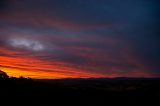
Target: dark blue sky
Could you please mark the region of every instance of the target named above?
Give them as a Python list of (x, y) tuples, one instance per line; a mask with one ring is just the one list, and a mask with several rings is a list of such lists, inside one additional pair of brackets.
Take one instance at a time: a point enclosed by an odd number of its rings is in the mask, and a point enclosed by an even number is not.
[[(47, 77), (32, 73), (33, 71), (50, 73), (50, 76), (56, 75), (60, 77), (160, 77), (160, 52), (159, 48), (160, 42), (159, 31), (158, 0), (2, 0), (0, 4), (0, 66), (7, 70), (10, 68), (18, 69), (20, 73), (24, 70), (31, 74), (25, 76), (29, 76), (37, 78)], [(32, 62), (36, 61), (34, 68), (27, 60)], [(8, 60), (14, 60), (18, 63), (13, 64), (13, 61), (5, 61)], [(8, 72), (15, 75), (13, 70)]]

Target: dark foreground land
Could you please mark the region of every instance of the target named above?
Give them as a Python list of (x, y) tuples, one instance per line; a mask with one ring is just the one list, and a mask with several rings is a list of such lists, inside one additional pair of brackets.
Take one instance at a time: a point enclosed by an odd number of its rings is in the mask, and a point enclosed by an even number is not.
[(126, 106), (135, 105), (140, 105), (149, 104), (153, 106), (160, 106), (160, 79), (150, 79), (140, 78), (136, 79), (134, 78), (130, 78), (100, 79), (72, 79), (50, 80), (36, 80), (21, 78), (11, 78), (7, 79), (0, 79), (0, 97), (1, 97), (0, 101), (1, 105), (0, 106), (8, 106), (9, 104), (20, 105), (25, 106), (23, 105), (34, 106), (58, 106), (63, 104), (64, 106), (68, 105), (72, 105), (77, 106), (77, 105), (88, 106), (96, 105), (97, 106), (111, 106), (115, 104), (118, 105), (128, 105)]

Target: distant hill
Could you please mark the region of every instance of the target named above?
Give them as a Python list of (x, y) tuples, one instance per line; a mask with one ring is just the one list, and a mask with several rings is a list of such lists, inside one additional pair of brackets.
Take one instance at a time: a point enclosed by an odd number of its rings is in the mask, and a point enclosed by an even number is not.
[[(35, 106), (49, 106), (56, 105), (56, 106), (64, 103), (67, 105), (73, 105), (77, 104), (82, 106), (89, 105), (99, 106), (119, 103), (119, 105), (125, 104), (130, 105), (137, 105), (141, 103), (143, 104), (147, 104), (151, 103), (154, 106), (154, 103), (157, 104), (159, 100), (160, 96), (160, 79), (158, 78), (92, 78), (84, 79), (80, 78), (74, 79), (56, 79), (52, 80), (46, 79), (33, 79), (21, 77), (19, 78), (12, 77), (10, 78), (4, 78), (0, 79), (0, 90), (1, 92), (0, 96), (2, 97), (1, 101), (3, 101), (3, 99), (10, 101), (20, 101), (30, 106), (34, 105)], [(13, 103), (11, 102), (5, 102), (8, 103)]]

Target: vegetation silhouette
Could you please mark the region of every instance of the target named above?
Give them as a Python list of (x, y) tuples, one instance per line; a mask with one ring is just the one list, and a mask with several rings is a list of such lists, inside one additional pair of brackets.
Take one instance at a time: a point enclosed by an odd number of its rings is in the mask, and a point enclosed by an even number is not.
[(46, 106), (59, 105), (65, 103), (68, 105), (77, 105), (75, 104), (84, 105), (95, 105), (97, 106), (113, 104), (115, 103), (131, 105), (137, 105), (140, 103), (147, 103), (147, 105), (149, 101), (152, 105), (157, 102), (160, 97), (160, 79), (158, 78), (91, 78), (85, 79), (81, 78), (73, 79), (42, 79), (40, 80), (36, 79), (26, 78), (22, 76), (18, 78), (14, 77), (10, 77), (5, 73), (2, 71), (0, 71), (0, 91), (2, 91), (0, 94), (3, 98), (7, 97), (7, 100), (21, 101), (29, 105), (32, 102), (33, 105)]
[(6, 74), (8, 73), (4, 73), (6, 72), (0, 70), (0, 79), (8, 79), (10, 77)]

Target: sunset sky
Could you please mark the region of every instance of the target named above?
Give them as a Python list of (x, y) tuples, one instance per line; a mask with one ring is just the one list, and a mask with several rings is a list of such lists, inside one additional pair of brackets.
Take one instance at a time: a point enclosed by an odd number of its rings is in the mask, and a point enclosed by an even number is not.
[(160, 43), (160, 39), (158, 27), (159, 23), (158, 19), (158, 5), (157, 0), (0, 0), (0, 69), (6, 72), (11, 76), (19, 77), (20, 76), (42, 79), (47, 78), (69, 78), (110, 77), (160, 77), (160, 51), (159, 47)]

